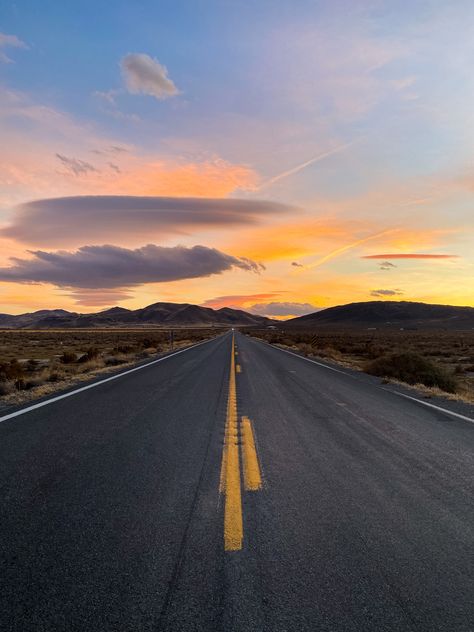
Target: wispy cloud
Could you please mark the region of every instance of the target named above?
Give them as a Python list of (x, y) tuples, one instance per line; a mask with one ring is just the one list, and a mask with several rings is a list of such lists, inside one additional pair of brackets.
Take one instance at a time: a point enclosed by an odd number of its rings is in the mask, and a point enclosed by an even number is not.
[[(310, 266), (311, 268), (315, 268), (336, 257), (344, 253), (349, 250), (357, 247), (367, 242), (387, 235), (398, 231), (398, 229), (390, 229), (381, 231), (369, 236), (355, 241), (338, 248), (329, 253)], [(385, 258), (390, 258), (388, 257), (382, 257)]]
[(91, 164), (85, 161), (71, 157), (68, 157), (58, 153), (56, 153), (56, 156), (61, 163), (67, 170), (69, 172), (77, 176), (85, 175), (89, 173), (98, 172), (98, 170)]
[(434, 260), (441, 259), (451, 259), (458, 258), (458, 255), (450, 254), (434, 254), (412, 253), (396, 253), (388, 254), (383, 254), (365, 255), (360, 258), (367, 259), (381, 259), (385, 260), (396, 259), (427, 259), (425, 260), (434, 259)]
[[(3, 33), (0, 33), (0, 49), (9, 47), (14, 48), (28, 49), (27, 44), (20, 39), (15, 35), (11, 35)], [(13, 60), (9, 57), (1, 50), (0, 51), (0, 63), (13, 63)]]
[(280, 181), (297, 173), (316, 163), (321, 161), (333, 155), (340, 153), (353, 145), (357, 141), (352, 141), (352, 142), (341, 145), (331, 150), (322, 153), (292, 168), (274, 176), (271, 178), (265, 181), (257, 187), (257, 190), (268, 188)]
[(100, 149), (95, 148), (90, 150), (92, 154), (93, 153), (100, 155), (114, 154), (115, 155), (122, 154), (126, 154), (130, 152), (130, 149), (127, 147), (116, 145), (111, 145), (111, 146)]
[(107, 91), (96, 91), (92, 94), (97, 98), (102, 100), (108, 104), (114, 106), (116, 105), (116, 97), (120, 92), (117, 90), (111, 89)]

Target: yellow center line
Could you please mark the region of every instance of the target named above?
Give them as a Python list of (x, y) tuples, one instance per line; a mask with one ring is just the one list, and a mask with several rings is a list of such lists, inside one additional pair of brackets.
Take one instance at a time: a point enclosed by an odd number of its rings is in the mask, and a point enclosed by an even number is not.
[(238, 442), (238, 428), (237, 405), (235, 375), (235, 346), (233, 334), (232, 340), (231, 361), (226, 426), (221, 472), (221, 490), (225, 492), (224, 525), (224, 547), (226, 551), (233, 551), (242, 549), (243, 527), (240, 470), (240, 456)]
[(255, 491), (261, 489), (262, 485), (262, 481), (255, 444), (251, 421), (248, 417), (243, 416), (241, 425), (243, 454), (243, 465), (245, 489), (249, 491)]
[[(243, 526), (242, 493), (240, 464), (242, 451), (243, 477), (245, 490), (250, 491), (260, 490), (262, 486), (262, 479), (256, 450), (252, 423), (248, 417), (243, 416), (239, 425), (237, 406), (236, 373), (241, 373), (241, 366), (236, 363), (235, 358), (236, 354), (234, 334), (232, 340), (229, 382), (224, 441), (220, 477), (220, 491), (225, 494), (224, 517), (224, 547), (226, 551), (237, 551), (242, 549), (243, 541)], [(241, 451), (238, 445), (241, 438)]]

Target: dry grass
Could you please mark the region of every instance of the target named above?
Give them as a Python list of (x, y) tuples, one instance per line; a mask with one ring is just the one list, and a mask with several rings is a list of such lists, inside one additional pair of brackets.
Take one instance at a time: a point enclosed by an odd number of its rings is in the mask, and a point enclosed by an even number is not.
[[(138, 330), (102, 330), (60, 331), (2, 330), (0, 334), (0, 406), (19, 404), (39, 398), (70, 386), (90, 379), (98, 375), (109, 373), (130, 366), (140, 361), (171, 350), (170, 336), (168, 331)], [(174, 331), (173, 349), (178, 349), (215, 336), (215, 329), (181, 329)]]
[[(474, 331), (459, 332), (439, 331), (395, 331), (379, 330), (371, 331), (301, 330), (295, 331), (282, 329), (277, 331), (267, 330), (260, 330), (250, 333), (273, 344), (277, 344), (303, 353), (308, 356), (336, 362), (343, 366), (363, 371), (374, 361), (396, 354), (414, 353), (428, 361), (441, 373), (449, 378), (447, 385), (455, 391), (449, 397), (474, 404)], [(446, 397), (448, 392), (432, 386), (423, 385), (421, 389), (425, 395), (441, 394)], [(421, 382), (416, 376), (410, 376), (410, 381)], [(388, 375), (387, 380), (396, 382), (397, 378)], [(310, 344), (315, 335), (315, 344)]]

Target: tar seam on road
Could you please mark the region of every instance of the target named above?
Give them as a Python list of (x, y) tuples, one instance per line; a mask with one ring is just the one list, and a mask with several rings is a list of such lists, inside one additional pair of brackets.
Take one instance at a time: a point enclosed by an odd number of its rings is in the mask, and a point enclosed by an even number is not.
[(155, 632), (165, 629), (168, 609), (172, 601), (173, 596), (184, 561), (186, 544), (193, 516), (198, 502), (199, 492), (204, 478), (205, 468), (208, 462), (212, 436), (212, 430), (208, 437), (205, 454), (200, 471), (198, 481), (194, 492), (190, 510), (186, 522), (180, 544), (176, 563), (171, 576), (158, 620)]
[(0, 423), (22, 415), (31, 411), (45, 406), (90, 389), (132, 373), (154, 365), (167, 359), (195, 348), (203, 344), (210, 342), (217, 338), (211, 338), (163, 357), (141, 365), (93, 383), (85, 386), (38, 403), (32, 405), (4, 416), (0, 417)]

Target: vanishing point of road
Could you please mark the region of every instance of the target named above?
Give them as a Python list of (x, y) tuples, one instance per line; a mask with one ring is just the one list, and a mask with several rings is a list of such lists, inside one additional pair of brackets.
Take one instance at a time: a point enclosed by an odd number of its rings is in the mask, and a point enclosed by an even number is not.
[(368, 377), (310, 361), (231, 331), (216, 338), (45, 403), (4, 415), (0, 420), (0, 629), (5, 632), (157, 632), (162, 631), (313, 632), (472, 632), (474, 628), (474, 427), (468, 416), (455, 415), (398, 395)]

